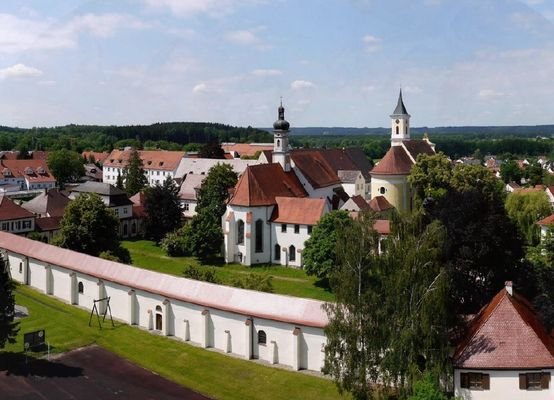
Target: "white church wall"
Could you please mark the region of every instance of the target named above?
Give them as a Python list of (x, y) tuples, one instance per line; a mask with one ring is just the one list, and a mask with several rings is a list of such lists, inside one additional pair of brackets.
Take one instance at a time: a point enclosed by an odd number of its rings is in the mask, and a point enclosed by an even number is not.
[[(85, 274), (68, 267), (44, 262), (33, 257), (7, 251), (10, 271), (14, 280), (24, 283), (25, 262), (29, 260), (29, 280), (30, 286), (68, 303), (73, 303), (90, 311), (93, 306), (93, 300), (109, 295), (111, 311), (114, 318), (127, 323), (135, 322), (139, 326), (165, 336), (175, 336), (182, 340), (188, 340), (203, 347), (213, 347), (225, 353), (232, 353), (243, 358), (258, 358), (270, 364), (278, 363), (295, 369), (306, 368), (317, 371), (322, 367), (321, 349), (325, 339), (323, 329), (263, 318), (192, 303), (178, 299), (168, 298), (159, 293), (152, 293), (143, 289), (133, 288), (121, 283)], [(258, 344), (258, 333), (261, 329), (266, 333), (266, 344)], [(160, 314), (162, 318), (162, 329), (156, 329), (156, 314)], [(82, 284), (83, 293), (78, 293), (79, 282)], [(98, 303), (99, 313), (103, 313), (103, 306)], [(227, 303), (221, 307), (228, 307)]]
[[(301, 267), (302, 265), (302, 252), (304, 248), (305, 241), (309, 239), (308, 225), (292, 224), (271, 223), (272, 233), (272, 249), (274, 249), (277, 243), (281, 249), (280, 261), (275, 259), (275, 251), (273, 251), (273, 258), (272, 263), (288, 266)], [(294, 261), (290, 261), (290, 246), (294, 246), (296, 256)], [(299, 232), (295, 234), (295, 225), (299, 226)], [(286, 231), (283, 232), (282, 225), (286, 225)]]

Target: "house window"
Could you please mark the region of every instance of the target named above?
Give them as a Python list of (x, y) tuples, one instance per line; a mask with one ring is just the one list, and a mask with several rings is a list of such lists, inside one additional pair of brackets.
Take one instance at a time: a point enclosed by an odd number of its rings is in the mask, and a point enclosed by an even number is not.
[(294, 245), (291, 245), (289, 248), (289, 261), (291, 262), (295, 262), (296, 260), (296, 250)]
[(255, 223), (255, 253), (259, 253), (263, 252), (263, 222), (261, 219), (257, 219)]
[(9, 231), (9, 223), (7, 222), (3, 222), (2, 225), (2, 231)]
[(31, 227), (31, 221), (29, 220), (25, 220), (27, 221), (23, 221), (23, 228), (26, 229), (30, 229)]
[(23, 268), (23, 264), (21, 261), (19, 264), (19, 273), (22, 273)]
[(183, 210), (185, 211), (189, 211), (189, 203), (184, 203), (183, 206)]
[(461, 387), (472, 390), (490, 390), (490, 375), (481, 373), (461, 373), (460, 376), (461, 383)]
[(538, 390), (549, 389), (549, 385), (551, 377), (549, 372), (536, 372), (530, 373), (519, 374), (519, 386), (520, 390)]
[(79, 282), (78, 285), (78, 292), (79, 294), (83, 294), (84, 292), (84, 287), (83, 282)]
[(261, 330), (259, 331), (258, 332), (258, 344), (260, 344), (265, 345), (267, 342), (267, 336), (265, 332), (266, 331)]
[(128, 209), (127, 208), (123, 208), (123, 214), (128, 214)]
[(239, 245), (244, 243), (244, 224), (243, 220), (239, 220), (237, 224), (237, 244), (239, 244)]
[(274, 258), (276, 261), (280, 261), (281, 257), (280, 252), (281, 254), (281, 248), (279, 244), (275, 244), (274, 247)]
[(309, 225), (308, 224), (307, 229), (308, 234), (309, 234), (311, 235), (313, 227), (314, 226)]
[(294, 226), (294, 231), (297, 235), (299, 233), (300, 229), (300, 225), (296, 224)]
[(283, 233), (287, 231), (287, 224), (281, 224), (281, 232), (283, 232)]

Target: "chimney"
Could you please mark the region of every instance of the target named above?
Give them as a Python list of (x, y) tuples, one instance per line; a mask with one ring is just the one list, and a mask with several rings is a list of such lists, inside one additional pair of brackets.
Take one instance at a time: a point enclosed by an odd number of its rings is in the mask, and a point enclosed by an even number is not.
[(505, 288), (509, 295), (512, 296), (513, 296), (513, 285), (512, 281), (506, 281), (505, 284)]

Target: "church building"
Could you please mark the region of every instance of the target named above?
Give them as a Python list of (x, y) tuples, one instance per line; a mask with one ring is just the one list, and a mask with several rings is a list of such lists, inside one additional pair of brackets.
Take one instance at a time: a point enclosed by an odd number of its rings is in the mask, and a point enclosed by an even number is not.
[(391, 120), (391, 147), (382, 159), (371, 171), (371, 195), (372, 199), (378, 196), (382, 196), (400, 212), (410, 211), (412, 207), (412, 193), (407, 178), (419, 154), (425, 154), (430, 155), (435, 154), (435, 146), (426, 138), (417, 140), (410, 138), (410, 117), (404, 104), (401, 90), (400, 92), (396, 108), (390, 116)]

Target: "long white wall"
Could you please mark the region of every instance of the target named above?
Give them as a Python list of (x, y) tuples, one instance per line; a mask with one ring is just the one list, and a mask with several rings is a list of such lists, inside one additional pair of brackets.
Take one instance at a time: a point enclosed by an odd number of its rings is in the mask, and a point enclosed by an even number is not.
[[(132, 325), (136, 325), (166, 336), (173, 336), (206, 348), (210, 347), (248, 359), (259, 359), (271, 364), (282, 364), (295, 370), (304, 369), (320, 371), (323, 365), (323, 347), (326, 341), (323, 330), (326, 320), (321, 309), (322, 303), (311, 300), (244, 290), (203, 283), (144, 270), (77, 253), (6, 233), (0, 232), (0, 249), (8, 260), (12, 279), (66, 302), (92, 310), (93, 300), (108, 296), (113, 317)], [(137, 285), (130, 284), (136, 278)], [(107, 279), (111, 274), (117, 278)], [(105, 306), (100, 304), (100, 313)], [(182, 295), (170, 296), (174, 292)], [(95, 274), (95, 263), (98, 269)]]

